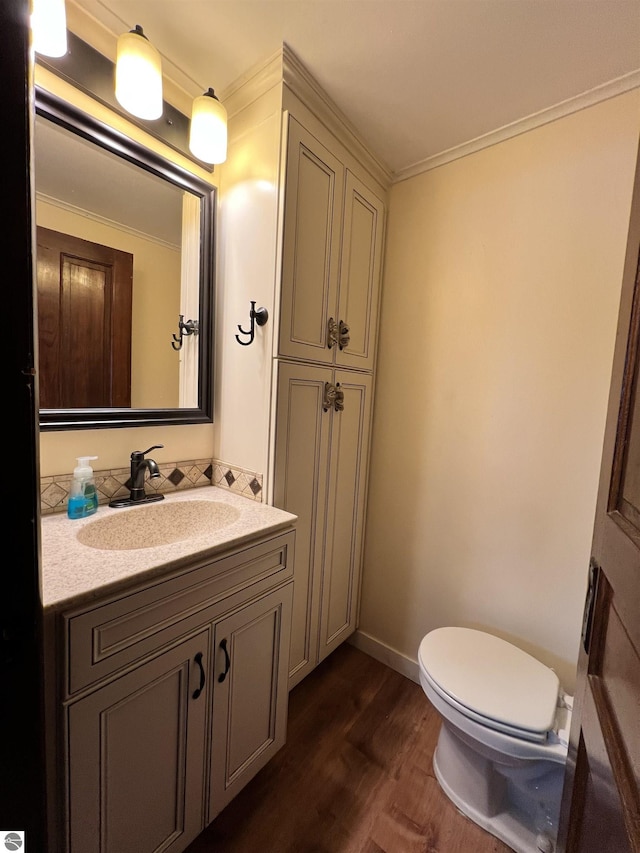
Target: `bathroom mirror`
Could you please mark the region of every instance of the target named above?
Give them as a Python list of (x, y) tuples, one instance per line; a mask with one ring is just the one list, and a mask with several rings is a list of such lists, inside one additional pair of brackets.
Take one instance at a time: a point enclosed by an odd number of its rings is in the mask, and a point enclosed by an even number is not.
[(46, 91), (36, 87), (35, 153), (36, 241), (38, 336), (38, 368), (41, 430), (51, 430), (212, 422), (212, 389), (214, 241), (215, 187)]

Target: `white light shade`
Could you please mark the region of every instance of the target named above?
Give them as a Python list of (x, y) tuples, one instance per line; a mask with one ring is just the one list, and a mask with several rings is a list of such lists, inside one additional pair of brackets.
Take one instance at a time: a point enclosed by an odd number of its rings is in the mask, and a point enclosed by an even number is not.
[(227, 111), (214, 94), (214, 90), (210, 88), (206, 93), (195, 98), (193, 102), (190, 128), (189, 147), (194, 156), (206, 163), (213, 164), (220, 164), (226, 160), (227, 146)]
[(65, 55), (67, 51), (67, 38), (65, 0), (33, 0), (31, 20), (31, 25), (33, 36), (33, 48), (39, 54), (52, 57), (60, 57)]
[(118, 38), (115, 78), (115, 92), (116, 98), (123, 108), (133, 115), (146, 120), (158, 119), (162, 114), (163, 108), (161, 60), (159, 53), (144, 35), (142, 28), (138, 25), (134, 30), (123, 34)]

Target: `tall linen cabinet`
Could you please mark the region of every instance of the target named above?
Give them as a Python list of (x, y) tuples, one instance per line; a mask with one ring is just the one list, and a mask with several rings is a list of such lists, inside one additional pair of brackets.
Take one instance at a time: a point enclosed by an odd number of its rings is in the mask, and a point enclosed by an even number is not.
[[(235, 207), (224, 239), (222, 264), (225, 286), (233, 286), (232, 300), (255, 300), (258, 292), (271, 317), (255, 347), (222, 347), (228, 370), (217, 379), (223, 385), (219, 453), (225, 459), (225, 423), (231, 423), (234, 403), (229, 372), (230, 359), (235, 364), (235, 382), (255, 383), (250, 426), (238, 409), (235, 415), (251, 435), (256, 470), (265, 470), (264, 499), (297, 515), (289, 684), (292, 688), (357, 628), (386, 204), (389, 176), (295, 56), (286, 47), (259, 72), (248, 76), (226, 103), (232, 115), (237, 102), (236, 148), (230, 144), (229, 184), (222, 180), (223, 199), (257, 184), (254, 177), (259, 170), (263, 188), (269, 173), (267, 151), (274, 152), (276, 112), (279, 124), (276, 204), (273, 210), (239, 216)], [(274, 236), (273, 255), (267, 251), (258, 259), (269, 228)], [(270, 382), (268, 411), (256, 403)], [(229, 426), (227, 447), (239, 444), (238, 433)], [(264, 92), (255, 94), (256, 79), (263, 80)], [(267, 379), (266, 362), (270, 355), (271, 373)], [(234, 138), (232, 117), (229, 138)]]

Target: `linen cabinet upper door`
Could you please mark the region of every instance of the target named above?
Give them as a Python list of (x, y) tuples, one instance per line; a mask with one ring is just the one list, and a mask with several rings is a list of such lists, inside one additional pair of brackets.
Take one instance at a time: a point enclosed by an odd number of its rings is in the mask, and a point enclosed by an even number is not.
[(365, 370), (373, 370), (380, 284), (384, 210), (383, 202), (347, 169), (346, 176), (342, 249), (339, 288), (339, 306), (338, 313), (339, 331), (346, 330), (340, 337), (335, 364)]
[(328, 346), (328, 326), (330, 318), (337, 322), (337, 302), (344, 177), (344, 168), (336, 157), (294, 119), (290, 116), (285, 196), (279, 355), (325, 363), (332, 363), (334, 350)]

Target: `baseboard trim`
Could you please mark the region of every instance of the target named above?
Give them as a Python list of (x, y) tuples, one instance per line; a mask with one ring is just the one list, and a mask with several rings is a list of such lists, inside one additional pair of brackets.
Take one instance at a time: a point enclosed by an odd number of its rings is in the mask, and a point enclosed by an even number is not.
[(386, 645), (363, 631), (358, 630), (347, 640), (350, 644), (413, 681), (419, 684), (419, 669), (417, 660), (412, 660), (396, 650)]

